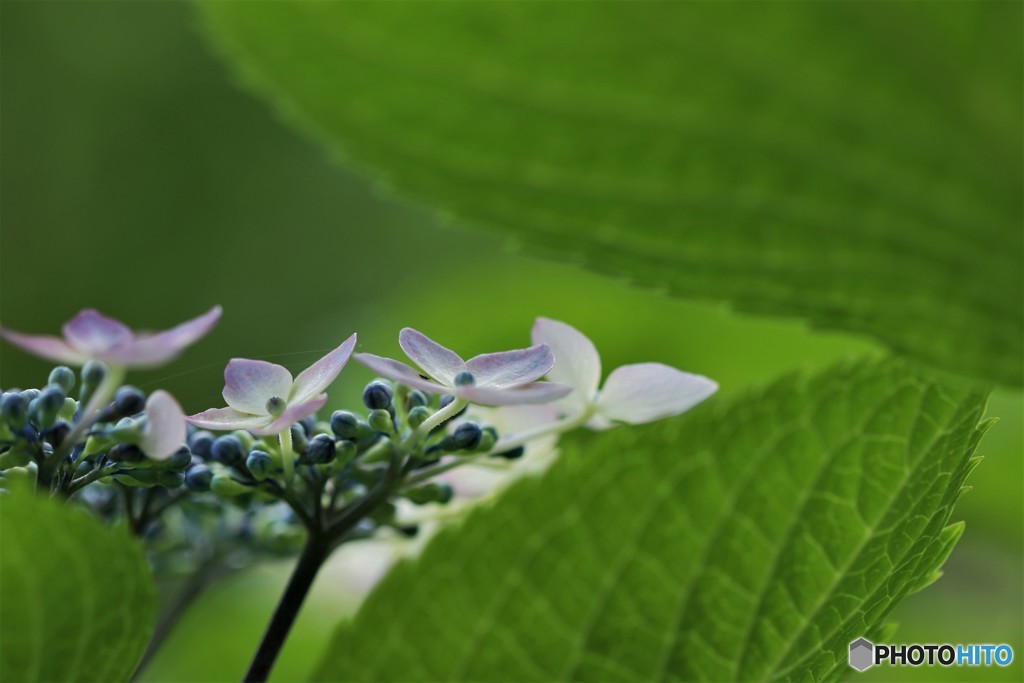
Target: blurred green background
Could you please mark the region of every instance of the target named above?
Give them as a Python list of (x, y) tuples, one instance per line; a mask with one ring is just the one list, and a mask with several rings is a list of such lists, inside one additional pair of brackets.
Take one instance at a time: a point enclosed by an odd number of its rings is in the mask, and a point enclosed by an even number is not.
[[(267, 358), (298, 369), (357, 330), (361, 349), (394, 354), (398, 328), (412, 324), (467, 354), (528, 343), (529, 325), (537, 314), (563, 319), (587, 331), (601, 349), (607, 369), (624, 362), (658, 360), (713, 376), (726, 396), (800, 367), (816, 367), (851, 354), (880, 352), (866, 340), (809, 330), (799, 323), (744, 317), (715, 306), (678, 301), (568, 266), (550, 264), (515, 253), (495, 238), (447, 229), (427, 209), (406, 204), (328, 162), (325, 153), (275, 120), (266, 106), (238, 89), (201, 40), (193, 11), (185, 3), (65, 2), (1, 3), (0, 321), (18, 330), (53, 331), (80, 308), (93, 305), (138, 327), (167, 327), (218, 303), (226, 308), (220, 328), (171, 367), (131, 377), (148, 391), (161, 386), (175, 393), (189, 412), (221, 404), (222, 366), (230, 356)], [(983, 442), (984, 463), (970, 479), (975, 487), (954, 513), (969, 526), (941, 581), (907, 600), (895, 614), (900, 642), (1009, 642), (1018, 656), (1010, 669), (889, 669), (864, 675), (872, 680), (1021, 680), (1024, 651), (1024, 401), (1020, 392), (996, 391), (990, 413), (1003, 419)], [(188, 617), (149, 670), (147, 681), (237, 680), (283, 585), (287, 564), (268, 564), (221, 583)], [(352, 609), (344, 587), (330, 570), (321, 578), (275, 675), (279, 681), (300, 678), (312, 667), (341, 609)], [(43, 383), (48, 366), (5, 346), (0, 351), (0, 387)], [(371, 376), (359, 366), (347, 369), (332, 400), (344, 403)]]

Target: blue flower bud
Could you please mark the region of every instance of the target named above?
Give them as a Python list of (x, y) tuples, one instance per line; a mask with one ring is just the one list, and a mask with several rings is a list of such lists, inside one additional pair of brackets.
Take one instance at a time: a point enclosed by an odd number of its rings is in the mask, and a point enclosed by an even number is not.
[(377, 409), (371, 411), (368, 416), (368, 421), (371, 428), (377, 431), (387, 433), (391, 433), (394, 429), (393, 419), (390, 413), (384, 409)]
[(465, 422), (457, 426), (451, 436), (451, 442), (457, 450), (473, 450), (479, 445), (483, 432), (478, 424), (471, 422)]
[(277, 396), (273, 396), (266, 402), (266, 409), (269, 414), (276, 417), (282, 414), (288, 406), (285, 400)]
[(382, 381), (377, 380), (367, 385), (362, 394), (362, 399), (367, 408), (373, 410), (386, 409), (391, 406), (393, 399), (393, 393), (391, 387)]
[(213, 434), (204, 430), (198, 430), (189, 436), (188, 441), (190, 449), (194, 455), (204, 459), (209, 459), (211, 456), (211, 451), (215, 438)]
[(164, 469), (174, 471), (183, 471), (191, 465), (192, 461), (192, 454), (188, 447), (183, 446), (168, 458), (160, 463)]
[(30, 403), (30, 413), (39, 426), (45, 429), (52, 425), (56, 419), (58, 413), (63, 406), (65, 396), (62, 388), (56, 385), (50, 385), (45, 388), (38, 397)]
[(198, 464), (190, 467), (185, 474), (185, 485), (194, 490), (201, 491), (209, 490), (213, 476), (213, 472), (206, 465)]
[(135, 415), (143, 411), (145, 407), (145, 395), (138, 389), (132, 386), (125, 385), (117, 389), (114, 399), (114, 406), (116, 411), (119, 416), (130, 416)]
[(70, 432), (72, 427), (66, 421), (58, 420), (47, 430), (44, 436), (44, 441), (55, 448), (61, 445)]
[(76, 375), (70, 368), (63, 366), (57, 366), (51, 372), (48, 378), (49, 383), (58, 385), (64, 390), (65, 394), (70, 393), (76, 384)]
[(471, 386), (475, 385), (475, 377), (470, 371), (461, 371), (455, 376), (454, 381), (455, 386)]
[(419, 427), (431, 414), (429, 408), (422, 406), (416, 406), (410, 410), (407, 416), (407, 422), (414, 429)]
[(357, 435), (359, 426), (359, 420), (357, 416), (351, 412), (338, 410), (331, 415), (330, 426), (333, 433), (340, 438), (347, 439), (353, 438)]
[(103, 381), (107, 374), (107, 369), (106, 365), (98, 361), (89, 361), (83, 367), (81, 373), (83, 384), (83, 392), (86, 385), (97, 386)]
[(315, 431), (316, 423), (314, 416), (310, 416), (305, 418), (298, 423), (303, 429), (307, 438), (313, 435)]
[(292, 439), (292, 450), (298, 454), (304, 454), (308, 447), (308, 440), (305, 431), (302, 426), (298, 424), (295, 424), (290, 427), (290, 431)]
[(510, 460), (521, 458), (524, 454), (525, 450), (523, 446), (521, 446), (499, 453), (494, 454), (495, 457), (501, 457)]
[(0, 417), (14, 430), (19, 430), (27, 424), (28, 418), (28, 402), (21, 394), (15, 393), (5, 393), (0, 401)]
[(117, 443), (106, 453), (109, 460), (116, 462), (128, 462), (126, 463), (140, 462), (144, 460), (144, 454), (136, 445), (125, 443)]
[(38, 389), (26, 389), (28, 390), (21, 391), (20, 394), (25, 401), (29, 403), (39, 397), (42, 392)]
[(413, 409), (417, 407), (427, 406), (429, 402), (427, 395), (423, 392), (419, 390), (412, 390), (407, 397), (407, 405), (409, 409)]
[(211, 449), (211, 455), (213, 459), (226, 465), (231, 466), (241, 465), (245, 458), (245, 451), (239, 438), (234, 435), (224, 435), (215, 439)]
[(259, 450), (252, 450), (246, 458), (246, 467), (256, 480), (261, 481), (266, 479), (270, 476), (273, 465), (273, 460), (269, 453)]
[(334, 439), (330, 436), (325, 434), (320, 434), (310, 440), (305, 455), (305, 460), (314, 464), (327, 464), (334, 460), (336, 453), (336, 447)]

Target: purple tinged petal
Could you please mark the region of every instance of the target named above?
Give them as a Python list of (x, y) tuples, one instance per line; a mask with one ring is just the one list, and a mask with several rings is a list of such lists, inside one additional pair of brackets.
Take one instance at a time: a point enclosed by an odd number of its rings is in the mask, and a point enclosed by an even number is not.
[(361, 353), (354, 356), (355, 360), (381, 376), (426, 392), (436, 394), (447, 394), (452, 392), (451, 388), (436, 383), (420, 376), (415, 369), (401, 362), (367, 353)]
[(682, 413), (714, 394), (718, 387), (715, 382), (705, 377), (684, 372), (660, 363), (641, 363), (619, 367), (609, 375), (597, 400), (597, 406), (602, 416), (608, 419), (633, 424), (641, 424)]
[(73, 348), (62, 339), (54, 336), (25, 334), (0, 327), (0, 335), (9, 342), (34, 355), (50, 361), (78, 366), (82, 365), (89, 360), (89, 357)]
[(94, 309), (84, 309), (63, 326), (64, 337), (73, 348), (93, 358), (102, 358), (107, 352), (129, 346), (135, 339), (132, 330), (118, 320), (105, 316)]
[(418, 331), (411, 328), (404, 328), (399, 334), (399, 344), (408, 357), (416, 363), (425, 373), (438, 382), (447, 386), (453, 386), (455, 376), (460, 372), (466, 369), (466, 365), (460, 356), (430, 339)]
[(298, 375), (293, 383), (291, 396), (288, 402), (303, 402), (321, 393), (334, 381), (349, 359), (356, 345), (357, 335), (353, 334), (338, 347)]
[(575, 328), (563, 322), (541, 317), (536, 320), (531, 335), (534, 344), (546, 344), (550, 347), (555, 359), (555, 364), (547, 374), (548, 379), (574, 387), (574, 392), (565, 399), (569, 408), (581, 409), (591, 402), (595, 400), (601, 377), (601, 363), (599, 355), (592, 341)]
[(181, 448), (187, 438), (187, 427), (184, 413), (175, 399), (167, 391), (159, 390), (152, 393), (145, 403), (146, 426), (143, 431), (140, 443), (141, 449), (150, 459), (165, 460)]
[(191, 345), (207, 334), (218, 322), (222, 313), (221, 306), (215, 306), (204, 314), (168, 330), (150, 334), (139, 334), (133, 343), (125, 347), (116, 349), (111, 353), (105, 354), (108, 362), (132, 367), (143, 368), (160, 365), (174, 359), (187, 347)]
[(253, 434), (259, 436), (269, 436), (278, 434), (298, 422), (314, 414), (324, 405), (328, 398), (326, 394), (321, 395), (306, 401), (289, 405), (282, 414), (267, 426), (248, 429)]
[(254, 415), (241, 412), (229, 407), (209, 409), (186, 418), (187, 422), (204, 429), (210, 429), (220, 431), (249, 430), (268, 425), (274, 420), (270, 415)]
[(466, 363), (466, 367), (475, 377), (477, 386), (495, 388), (508, 388), (530, 383), (545, 375), (553, 367), (555, 360), (550, 348), (543, 343), (524, 349), (485, 354), (474, 357)]
[(565, 397), (573, 390), (571, 386), (550, 382), (535, 382), (521, 387), (503, 388), (472, 386), (455, 387), (454, 394), (458, 397), (476, 404), (488, 406), (515, 405), (522, 404), (545, 403)]
[(259, 415), (268, 415), (266, 403), (272, 396), (287, 400), (290, 395), (293, 382), (291, 374), (282, 366), (264, 361), (245, 359), (231, 359), (225, 370), (225, 385), (223, 396), (229, 406), (244, 413)]

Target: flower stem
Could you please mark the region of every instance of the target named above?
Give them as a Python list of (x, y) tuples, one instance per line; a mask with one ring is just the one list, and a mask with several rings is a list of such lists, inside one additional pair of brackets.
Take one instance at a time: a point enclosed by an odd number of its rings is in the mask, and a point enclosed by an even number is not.
[(290, 486), (295, 474), (295, 468), (294, 463), (295, 455), (293, 449), (292, 435), (290, 427), (279, 433), (279, 439), (284, 473), (285, 485)]
[(432, 430), (457, 414), (468, 404), (464, 399), (455, 398), (449, 405), (437, 411), (431, 415), (416, 429), (410, 434), (406, 438), (402, 444), (402, 449), (407, 452), (411, 452), (415, 447), (429, 435)]
[(261, 683), (266, 681), (286, 641), (289, 632), (295, 620), (319, 570), (330, 552), (330, 542), (321, 532), (311, 530), (298, 561), (247, 672), (243, 680), (247, 683)]

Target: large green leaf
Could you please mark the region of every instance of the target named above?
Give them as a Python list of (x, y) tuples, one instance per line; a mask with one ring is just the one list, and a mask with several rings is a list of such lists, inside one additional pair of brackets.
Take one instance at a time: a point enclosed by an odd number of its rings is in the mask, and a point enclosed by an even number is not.
[(847, 643), (862, 635), (878, 632), (886, 615), (905, 595), (933, 581), (963, 526), (947, 524), (982, 431), (983, 396), (968, 390), (937, 386), (896, 363), (873, 362), (837, 367), (813, 378), (795, 376), (732, 403), (708, 406), (681, 420), (567, 439), (560, 460), (544, 477), (520, 482), (491, 507), (474, 512), (462, 526), (440, 533), (418, 561), (400, 564), (371, 595), (353, 622), (339, 627), (315, 680), (691, 680), (820, 679), (844, 672)]
[(400, 191), (453, 214), (458, 222), (497, 230), (544, 253), (680, 294), (728, 301), (744, 311), (803, 316), (816, 325), (872, 334), (892, 348), (945, 368), (1019, 386), (1024, 372), (1024, 252), (1021, 197), (1022, 7), (1020, 3), (855, 2), (729, 3), (210, 2), (201, 4), (211, 36), (237, 66), (245, 82), (272, 99), (289, 117)]
[(128, 679), (140, 658), (152, 630), (156, 611), (156, 589), (139, 543), (122, 529), (107, 528), (81, 511), (30, 495), (13, 494), (0, 497), (0, 679), (8, 683), (20, 682), (95, 681), (106, 683)]

